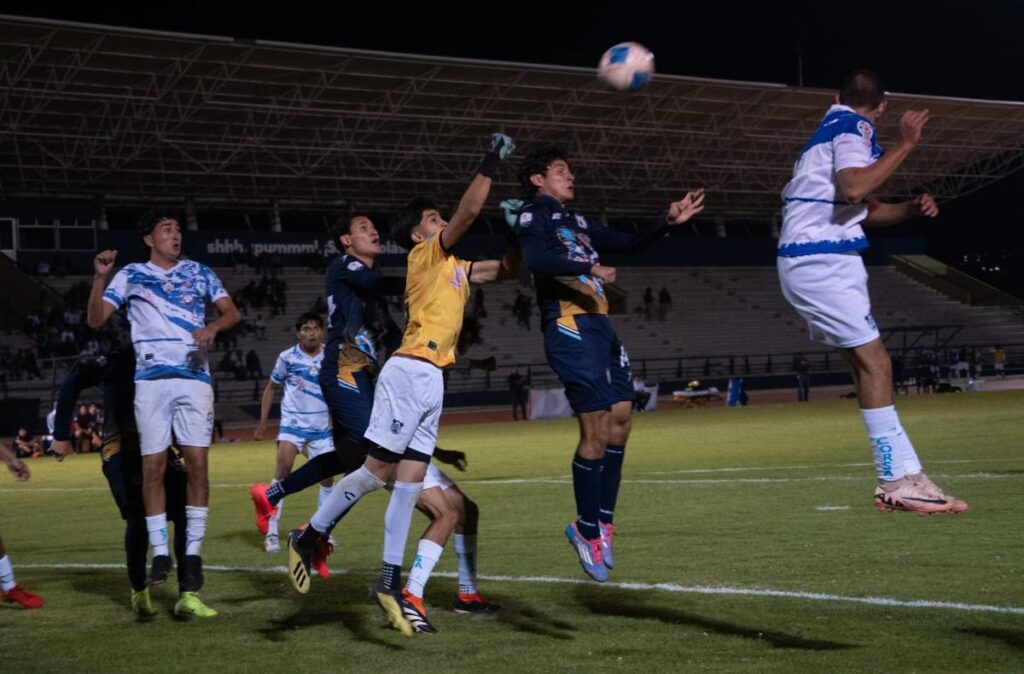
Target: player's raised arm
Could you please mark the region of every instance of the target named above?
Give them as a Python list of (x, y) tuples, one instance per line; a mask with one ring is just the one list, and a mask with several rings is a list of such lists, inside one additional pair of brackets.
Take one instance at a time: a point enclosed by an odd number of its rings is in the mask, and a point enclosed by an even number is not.
[(108, 320), (110, 316), (123, 301), (114, 304), (115, 298), (108, 296), (106, 302), (104, 296), (108, 279), (116, 260), (117, 250), (109, 249), (99, 253), (94, 260), (94, 276), (87, 307), (87, 324), (94, 329), (98, 329)]
[(502, 133), (494, 133), (490, 139), (490, 148), (481, 161), (474, 178), (461, 199), (457, 208), (446, 227), (441, 233), (441, 245), (446, 251), (450, 251), (479, 215), (488, 196), (492, 181), (497, 172), (499, 164), (515, 150), (515, 144), (511, 137)]
[(841, 169), (837, 173), (841, 193), (846, 202), (859, 203), (863, 201), (889, 178), (906, 158), (919, 141), (923, 127), (928, 122), (928, 109), (917, 111), (907, 111), (900, 120), (900, 137), (895, 147), (887, 152), (879, 159), (868, 166)]
[(931, 194), (921, 194), (908, 201), (892, 204), (883, 203), (872, 199), (868, 201), (868, 214), (863, 224), (868, 227), (881, 227), (890, 226), (915, 217), (922, 217), (934, 218), (939, 214), (939, 208)]

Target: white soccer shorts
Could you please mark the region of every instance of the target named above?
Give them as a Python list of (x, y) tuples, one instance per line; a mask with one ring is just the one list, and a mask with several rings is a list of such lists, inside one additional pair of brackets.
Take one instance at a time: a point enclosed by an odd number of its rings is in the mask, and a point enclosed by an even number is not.
[(334, 451), (333, 441), (331, 437), (316, 439), (311, 439), (305, 438), (289, 433), (279, 433), (277, 437), (277, 443), (286, 442), (292, 444), (298, 453), (305, 453), (309, 460), (327, 452)]
[(207, 383), (195, 380), (175, 379), (137, 381), (134, 405), (136, 422), (140, 436), (141, 453), (146, 456), (166, 451), (171, 444), (173, 431), (174, 438), (179, 446), (208, 448), (211, 444), (214, 420), (214, 404), (212, 387)]
[(430, 363), (417, 359), (393, 355), (385, 364), (378, 377), (375, 389), (373, 407), (365, 437), (379, 446), (401, 455), (408, 448), (432, 456), (436, 443), (438, 426), (443, 404), (443, 381), (442, 370)]
[(807, 322), (810, 339), (815, 342), (839, 348), (853, 348), (878, 339), (880, 335), (872, 315), (867, 285), (867, 273), (861, 256), (855, 252), (843, 254), (820, 254), (792, 257), (777, 257), (777, 265), (782, 291), (787, 300)]
[(423, 483), (423, 491), (436, 487), (441, 489), (446, 490), (453, 486), (454, 482), (442, 471), (431, 462), (427, 468)]

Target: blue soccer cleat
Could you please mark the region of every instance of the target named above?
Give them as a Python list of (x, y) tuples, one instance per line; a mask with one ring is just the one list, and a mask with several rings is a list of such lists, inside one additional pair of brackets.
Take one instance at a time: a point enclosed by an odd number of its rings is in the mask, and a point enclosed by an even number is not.
[(570, 544), (576, 552), (584, 572), (597, 582), (605, 582), (608, 578), (607, 569), (604, 563), (600, 538), (588, 541), (579, 531), (575, 521), (566, 527), (566, 535)]

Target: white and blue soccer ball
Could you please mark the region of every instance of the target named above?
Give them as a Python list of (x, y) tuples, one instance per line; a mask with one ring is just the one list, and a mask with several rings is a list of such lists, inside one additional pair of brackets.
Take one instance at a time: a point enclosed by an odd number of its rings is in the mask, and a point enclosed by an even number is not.
[(611, 88), (622, 91), (635, 91), (646, 85), (654, 75), (655, 69), (655, 61), (653, 53), (642, 45), (636, 42), (622, 42), (610, 48), (602, 55), (598, 67), (598, 74), (600, 79)]

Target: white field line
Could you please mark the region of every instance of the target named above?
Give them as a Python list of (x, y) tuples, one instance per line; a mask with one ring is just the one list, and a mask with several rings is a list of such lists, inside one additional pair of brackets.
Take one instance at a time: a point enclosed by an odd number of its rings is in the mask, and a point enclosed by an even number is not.
[[(711, 484), (779, 484), (799, 482), (849, 482), (862, 481), (869, 482), (872, 478), (868, 475), (847, 476), (839, 475), (820, 475), (818, 476), (786, 477), (770, 478), (766, 477), (730, 478), (631, 479), (627, 478), (622, 479), (622, 484), (688, 484), (692, 485)], [(554, 476), (551, 477), (466, 480), (456, 480), (458, 484), (484, 486), (546, 484), (569, 484), (572, 480), (571, 476)], [(30, 493), (51, 492), (68, 493), (102, 491), (110, 491), (106, 486), (72, 487), (36, 487), (32, 484), (20, 487), (0, 488), (0, 493)], [(1024, 479), (1024, 473), (1005, 474), (982, 472), (972, 473), (951, 474), (929, 473), (930, 477), (955, 480), (966, 479), (992, 480), (1001, 479)], [(251, 483), (212, 483), (211, 487), (221, 489), (238, 489), (251, 487)], [(650, 475), (669, 474), (677, 474), (677, 470), (663, 473), (644, 473)]]
[[(840, 595), (824, 593), (721, 586), (684, 585), (676, 583), (621, 583), (607, 582), (601, 586), (627, 590), (654, 591), (687, 594), (726, 596), (770, 597), (825, 602), (849, 603), (900, 608), (920, 608), (967, 612), (1024, 615), (1024, 607), (987, 605), (922, 599), (906, 600), (887, 597), (868, 597)], [(581, 579), (544, 576), (481, 575), (480, 579), (492, 582), (517, 583), (533, 583), (559, 585), (594, 585), (591, 581)], [(91, 564), (79, 563), (34, 564), (18, 563), (17, 569), (70, 570), (119, 570), (125, 567), (120, 564)], [(284, 566), (259, 567), (249, 566), (205, 565), (206, 571), (281, 574), (283, 578), (287, 572)], [(448, 572), (433, 573), (436, 577), (457, 578), (457, 574)], [(332, 573), (339, 574), (354, 573), (343, 569), (331, 569)], [(374, 575), (368, 573), (354, 572), (358, 575)]]

